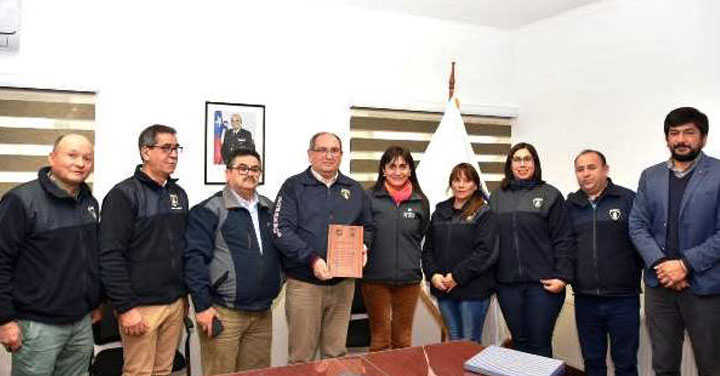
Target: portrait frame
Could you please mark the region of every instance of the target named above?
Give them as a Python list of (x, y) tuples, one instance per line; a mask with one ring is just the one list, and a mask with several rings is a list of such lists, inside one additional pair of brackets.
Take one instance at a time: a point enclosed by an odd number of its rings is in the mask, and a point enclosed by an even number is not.
[[(226, 183), (225, 174), (226, 167), (224, 160), (231, 151), (238, 148), (244, 148), (251, 144), (261, 157), (263, 171), (260, 177), (259, 184), (263, 184), (265, 179), (265, 105), (206, 101), (205, 106), (205, 139), (204, 184), (209, 185), (221, 185)], [(236, 118), (240, 117), (240, 126), (236, 128), (237, 124)]]

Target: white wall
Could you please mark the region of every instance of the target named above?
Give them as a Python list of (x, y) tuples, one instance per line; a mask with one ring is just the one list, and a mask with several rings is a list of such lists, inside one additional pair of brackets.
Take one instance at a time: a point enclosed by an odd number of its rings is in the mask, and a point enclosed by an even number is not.
[(720, 141), (712, 124), (720, 124), (720, 24), (716, 21), (720, 13), (720, 3), (712, 0), (610, 0), (586, 7), (530, 26), (513, 33), (514, 55), (513, 92), (520, 108), (520, 115), (513, 136), (514, 141), (528, 141), (537, 145), (543, 164), (544, 178), (566, 192), (577, 189), (572, 168), (574, 154), (589, 146), (605, 152), (615, 181), (634, 189), (642, 169), (667, 158), (662, 125), (665, 115), (674, 108), (685, 105), (695, 106), (710, 116), (711, 128), (707, 152), (716, 155)]
[(0, 58), (0, 81), (44, 81), (98, 90), (96, 192), (101, 198), (113, 184), (130, 174), (136, 161), (135, 142), (141, 128), (158, 121), (178, 128), (180, 142), (189, 147), (182, 156), (177, 175), (195, 203), (218, 187), (203, 188), (204, 100), (265, 104), (267, 108), (267, 186), (262, 189), (272, 197), (284, 179), (308, 165), (304, 152), (309, 136), (319, 130), (337, 130), (347, 141), (350, 104), (388, 100), (395, 104), (442, 103), (447, 96), (447, 77), (451, 60), (457, 60), (459, 88), (464, 104), (505, 104), (509, 102), (510, 47), (506, 34), (488, 29), (434, 20), (335, 6), (331, 2), (255, 1), (220, 2), (132, 1), (115, 2), (28, 0), (23, 1), (23, 26), (20, 55)]
[[(19, 55), (0, 55), (0, 84), (97, 90), (97, 113), (95, 193), (99, 199), (116, 183), (131, 174), (137, 161), (136, 141), (139, 130), (153, 123), (164, 123), (178, 128), (180, 142), (187, 147), (176, 173), (194, 204), (220, 188), (203, 184), (204, 104), (205, 100), (266, 104), (266, 185), (260, 191), (273, 198), (284, 179), (308, 166), (305, 151), (310, 135), (321, 130), (336, 131), (349, 142), (349, 107), (354, 104), (378, 103), (388, 105), (442, 108), (447, 95), (447, 78), (451, 61), (457, 61), (458, 90), (465, 106), (511, 104), (509, 77), (512, 55), (507, 33), (448, 22), (337, 6), (330, 1), (213, 1), (197, 2), (128, 0), (123, 2), (23, 0), (21, 45)], [(284, 364), (286, 355), (284, 318), (280, 301), (275, 313), (277, 341), (274, 346), (274, 364)], [(433, 324), (426, 320), (422, 332), (431, 332)], [(0, 376), (7, 362), (0, 358)]]

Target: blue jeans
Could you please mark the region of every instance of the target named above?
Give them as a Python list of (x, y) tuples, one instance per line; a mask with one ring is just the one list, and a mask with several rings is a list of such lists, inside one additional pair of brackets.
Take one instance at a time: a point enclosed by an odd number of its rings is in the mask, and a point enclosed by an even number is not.
[(76, 376), (87, 375), (93, 348), (93, 337), (89, 314), (75, 323), (63, 325), (56, 325), (46, 324), (34, 321), (21, 320), (19, 324), (22, 332), (22, 347), (16, 352), (12, 352), (12, 361), (11, 376)]
[(615, 376), (638, 376), (637, 365), (637, 355), (639, 343), (639, 329), (640, 325), (639, 310), (639, 296), (617, 297), (601, 297), (589, 295), (575, 295), (576, 323), (585, 366), (585, 374), (589, 376), (607, 376), (607, 370), (606, 361), (608, 334), (610, 338), (611, 357), (615, 368)]
[(552, 357), (552, 337), (556, 321), (565, 300), (565, 289), (557, 294), (546, 291), (539, 282), (537, 283), (498, 284), (497, 289), (498, 301), (509, 329), (512, 335), (513, 346), (515, 350), (547, 357)]
[(444, 320), (448, 328), (450, 340), (467, 339), (479, 343), (481, 340), (483, 327), (489, 304), (489, 299), (477, 300), (457, 300), (450, 298), (438, 298), (438, 305)]

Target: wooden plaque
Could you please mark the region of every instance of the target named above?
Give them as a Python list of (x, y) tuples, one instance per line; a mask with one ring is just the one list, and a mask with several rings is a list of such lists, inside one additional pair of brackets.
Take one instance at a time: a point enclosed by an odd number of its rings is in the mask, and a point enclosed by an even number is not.
[(330, 224), (328, 232), (327, 262), (330, 274), (334, 277), (339, 277), (362, 278), (363, 246), (363, 226), (336, 225)]

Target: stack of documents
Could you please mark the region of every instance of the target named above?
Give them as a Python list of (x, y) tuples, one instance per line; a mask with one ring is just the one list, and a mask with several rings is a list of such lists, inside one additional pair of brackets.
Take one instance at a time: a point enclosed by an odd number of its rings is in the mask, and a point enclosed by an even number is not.
[(492, 345), (486, 348), (464, 363), (464, 368), (469, 371), (484, 374), (490, 376), (558, 376), (563, 374), (564, 368), (564, 362), (554, 359), (526, 353), (504, 348)]

